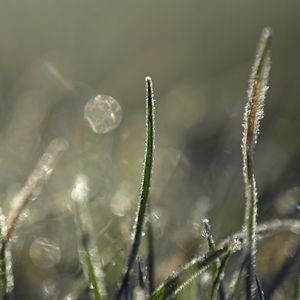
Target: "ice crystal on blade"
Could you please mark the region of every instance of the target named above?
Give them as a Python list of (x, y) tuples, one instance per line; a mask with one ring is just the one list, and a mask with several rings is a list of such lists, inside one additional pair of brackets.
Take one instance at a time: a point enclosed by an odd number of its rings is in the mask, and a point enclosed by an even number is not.
[(271, 30), (269, 28), (265, 28), (262, 33), (249, 81), (248, 100), (245, 108), (243, 128), (242, 150), (243, 158), (243, 171), (245, 186), (246, 205), (245, 222), (246, 239), (249, 256), (249, 261), (247, 281), (247, 299), (254, 299), (256, 286), (255, 284), (256, 248), (257, 197), (256, 183), (254, 173), (254, 162), (253, 164), (254, 149), (259, 132), (260, 121), (263, 117), (263, 110), (269, 75), (271, 63), (270, 58)]

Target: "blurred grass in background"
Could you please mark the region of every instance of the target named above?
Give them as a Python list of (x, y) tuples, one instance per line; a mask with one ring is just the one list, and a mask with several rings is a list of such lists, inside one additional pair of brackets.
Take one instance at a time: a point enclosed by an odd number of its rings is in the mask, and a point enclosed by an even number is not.
[[(157, 135), (153, 182), (151, 192), (156, 246), (158, 282), (162, 280), (184, 260), (206, 245), (205, 239), (201, 239), (202, 218), (210, 217), (216, 241), (241, 227), (244, 215), (244, 199), (241, 149), (241, 126), (249, 74), (260, 30), (267, 25), (273, 28), (272, 70), (262, 129), (262, 136), (256, 152), (256, 170), (259, 195), (259, 220), (268, 220), (272, 217), (299, 217), (296, 207), (300, 193), (300, 117), (300, 84), (300, 38), (299, 3), (295, 1), (282, 2), (266, 1), (155, 1), (151, 2), (137, 1), (35, 1), (1, 2), (0, 7), (0, 191), (3, 210), (7, 213), (11, 205), (10, 200), (22, 185), (49, 141), (56, 137), (63, 137), (69, 141), (70, 146), (39, 198), (31, 204), (26, 217), (18, 230), (18, 243), (13, 244), (13, 257), (17, 299), (52, 299), (53, 292), (63, 298), (80, 275), (76, 244), (76, 232), (70, 208), (70, 192), (77, 173), (84, 173), (88, 178), (91, 191), (90, 207), (96, 231), (99, 250), (107, 277), (108, 291), (113, 293), (125, 261), (138, 192), (144, 148), (144, 76), (151, 75), (155, 83), (157, 114), (156, 127)], [(122, 122), (118, 128), (104, 135), (94, 134), (84, 120), (83, 111), (88, 100), (97, 94), (113, 96), (122, 107)], [(262, 280), (267, 286), (271, 274), (280, 268), (284, 258), (293, 254), (294, 236), (285, 234), (260, 246), (258, 264)], [(289, 299), (284, 289), (273, 299)], [(274, 243), (280, 245), (274, 254)]]

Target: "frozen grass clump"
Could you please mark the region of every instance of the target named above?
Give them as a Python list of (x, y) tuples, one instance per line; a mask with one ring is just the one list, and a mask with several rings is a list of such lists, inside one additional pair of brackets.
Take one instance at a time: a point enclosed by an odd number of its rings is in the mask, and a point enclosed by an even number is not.
[[(257, 271), (257, 243), (284, 232), (300, 236), (300, 219), (274, 220), (257, 225), (257, 207), (258, 197), (254, 169), (254, 152), (259, 132), (260, 122), (264, 113), (264, 106), (271, 65), (270, 61), (271, 29), (265, 28), (262, 33), (249, 81), (248, 97), (244, 115), (242, 144), (243, 172), (246, 202), (245, 217), (241, 230), (218, 242), (215, 241), (212, 228), (208, 220), (203, 219), (203, 236), (207, 244), (207, 251), (203, 251), (181, 265), (160, 284), (157, 284), (155, 273), (155, 246), (155, 231), (153, 227), (151, 215), (150, 190), (154, 152), (155, 129), (154, 125), (155, 115), (153, 84), (150, 77), (146, 77), (146, 125), (145, 154), (142, 172), (140, 189), (127, 260), (120, 278), (119, 286), (115, 288), (113, 295), (106, 289), (105, 266), (101, 258), (89, 205), (89, 183), (86, 175), (78, 174), (70, 194), (71, 210), (75, 220), (79, 258), (82, 274), (80, 288), (67, 291), (63, 299), (75, 300), (84, 299), (102, 300), (115, 298), (117, 300), (149, 300), (182, 299), (189, 289), (194, 289), (192, 294), (199, 299), (202, 287), (201, 280), (197, 281), (205, 272), (210, 272), (210, 277), (208, 299), (230, 300), (237, 299), (269, 299), (291, 272), (291, 265), (299, 261), (300, 253), (299, 242), (295, 247), (294, 257), (287, 260), (277, 274), (272, 274), (273, 279), (264, 293), (264, 285)], [(50, 145), (23, 187), (13, 201), (14, 205), (7, 218), (0, 212), (1, 249), (0, 254), (0, 299), (14, 299), (12, 271), (9, 246), (12, 237), (30, 200), (38, 197), (42, 187), (54, 169), (57, 159), (62, 151), (67, 150), (67, 142), (55, 139)], [(141, 250), (144, 235), (146, 242), (146, 256)], [(228, 264), (234, 271), (231, 277), (228, 271)]]

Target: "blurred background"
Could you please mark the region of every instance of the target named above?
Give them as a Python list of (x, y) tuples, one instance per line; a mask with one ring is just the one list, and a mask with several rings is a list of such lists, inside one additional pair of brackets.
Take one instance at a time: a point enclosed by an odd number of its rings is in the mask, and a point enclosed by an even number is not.
[[(12, 246), (16, 299), (66, 299), (81, 274), (78, 261), (76, 231), (70, 206), (72, 186), (78, 173), (87, 176), (90, 190), (89, 203), (101, 258), (110, 296), (115, 292), (128, 253), (130, 234), (134, 218), (142, 171), (145, 129), (145, 76), (152, 76), (156, 102), (156, 143), (153, 178), (151, 192), (155, 240), (157, 284), (186, 259), (206, 249), (206, 242), (201, 236), (203, 218), (209, 218), (216, 241), (241, 228), (244, 216), (244, 200), (241, 151), (242, 123), (248, 79), (262, 27), (270, 26), (274, 32), (270, 86), (256, 152), (256, 169), (259, 197), (259, 222), (275, 218), (300, 217), (296, 208), (300, 194), (300, 101), (300, 22), (299, 17), (300, 5), (299, 1), (180, 1), (176, 0), (154, 1), (110, 1), (80, 0), (47, 1), (27, 0), (23, 1), (0, 1), (0, 190), (3, 213), (7, 215), (12, 205), (11, 200), (23, 185), (31, 171), (51, 140), (58, 137), (67, 139), (69, 146), (37, 200), (32, 202), (18, 230)], [(286, 259), (295, 253), (297, 238), (291, 234), (284, 234), (260, 244), (258, 267), (265, 290), (272, 282), (272, 277), (281, 267)], [(299, 260), (279, 291), (269, 296), (273, 299), (294, 299), (296, 294)], [(98, 119), (101, 124), (93, 124)]]

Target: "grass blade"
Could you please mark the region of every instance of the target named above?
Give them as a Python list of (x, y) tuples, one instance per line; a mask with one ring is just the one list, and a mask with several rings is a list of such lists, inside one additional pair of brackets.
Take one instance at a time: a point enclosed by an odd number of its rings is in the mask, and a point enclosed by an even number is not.
[[(285, 232), (291, 232), (295, 234), (300, 235), (300, 220), (294, 219), (288, 219), (284, 220), (277, 220), (264, 223), (257, 226), (256, 234), (257, 236), (257, 240), (260, 240), (274, 235), (278, 233)], [(247, 238), (247, 234), (245, 231), (241, 231), (233, 234), (219, 243), (218, 248), (221, 248), (225, 246), (230, 244), (233, 239), (237, 239), (242, 245), (244, 247), (247, 243), (246, 244)]]
[(259, 300), (265, 300), (264, 294), (259, 280), (257, 276), (255, 276), (257, 288), (257, 291)]
[[(215, 244), (211, 231), (211, 227), (208, 220), (204, 218), (203, 223), (204, 228), (203, 230), (203, 234), (204, 238), (206, 238), (208, 243), (209, 251), (215, 251), (216, 247), (215, 248)], [(218, 273), (221, 265), (221, 263), (219, 259), (216, 259), (212, 264), (212, 270), (215, 277), (216, 278), (218, 277)], [(222, 279), (220, 279), (219, 288), (220, 299), (223, 300), (226, 296), (225, 297), (225, 292), (223, 284)], [(213, 287), (212, 290), (212, 297), (214, 297), (213, 293)]]
[(37, 195), (40, 191), (41, 184), (46, 181), (51, 174), (55, 166), (57, 160), (61, 152), (67, 150), (67, 143), (63, 140), (56, 139), (51, 142), (46, 151), (27, 180), (24, 186), (12, 201), (15, 204), (9, 215), (6, 222), (3, 235), (3, 240), (9, 241), (14, 231), (20, 217), (22, 213), (31, 199), (37, 197)]
[(211, 294), (211, 298), (212, 300), (215, 299), (217, 291), (219, 290), (222, 282), (222, 278), (224, 277), (224, 271), (228, 261), (235, 249), (234, 245), (232, 245), (228, 250), (221, 263), (218, 269), (217, 270), (217, 274), (213, 283), (213, 285)]
[(120, 299), (126, 288), (130, 275), (132, 269), (137, 256), (141, 240), (147, 208), (151, 177), (152, 173), (152, 169), (154, 146), (154, 104), (155, 100), (154, 99), (153, 92), (152, 81), (150, 77), (145, 77), (146, 85), (146, 139), (145, 154), (143, 170), (142, 182), (137, 211), (135, 222), (133, 229), (133, 242), (128, 259), (126, 271), (123, 277), (121, 285), (116, 298)]
[(1, 235), (0, 239), (1, 241), (0, 266), (0, 299), (6, 299), (11, 291), (12, 291), (14, 282), (13, 283), (13, 278), (11, 260), (11, 256), (10, 247), (7, 247), (5, 242), (4, 242), (2, 238), (2, 234), (4, 227), (5, 221), (5, 217), (0, 208), (0, 231)]
[(0, 258), (0, 264), (1, 274), (0, 278), (1, 282), (1, 295), (5, 300), (6, 295), (12, 287), (13, 281), (10, 274), (9, 253), (8, 244), (14, 232), (22, 214), (31, 199), (35, 199), (40, 192), (43, 184), (49, 177), (53, 171), (58, 158), (61, 153), (67, 149), (68, 145), (64, 140), (57, 139), (52, 141), (28, 178), (25, 184), (12, 201), (14, 206), (11, 210), (7, 219), (3, 227), (1, 225), (1, 235)]
[(150, 297), (150, 300), (162, 300), (169, 299), (175, 296), (187, 286), (199, 275), (208, 268), (211, 263), (217, 259), (223, 256), (233, 247), (233, 252), (237, 249), (235, 241), (228, 246), (195, 258), (186, 264), (181, 267), (176, 271), (159, 287), (154, 291)]
[(94, 295), (96, 300), (102, 300), (106, 296), (106, 292), (104, 282), (104, 274), (102, 270), (98, 252), (90, 214), (87, 204), (88, 198), (88, 186), (86, 177), (82, 175), (78, 175), (74, 186), (71, 195), (73, 201), (72, 206), (77, 227), (77, 231), (79, 242), (79, 255), (81, 264), (86, 278), (89, 284), (92, 286)]
[(265, 28), (262, 33), (261, 37), (249, 82), (248, 99), (245, 109), (244, 117), (242, 146), (243, 162), (243, 171), (245, 187), (246, 204), (245, 223), (245, 229), (247, 233), (247, 250), (250, 255), (249, 264), (247, 270), (247, 299), (255, 299), (255, 291), (256, 287), (255, 282), (256, 252), (256, 233), (257, 211), (257, 198), (256, 183), (254, 173), (254, 163), (253, 158), (254, 154), (254, 150), (259, 132), (260, 121), (263, 116), (263, 109), (266, 92), (268, 88), (268, 83), (270, 67), (271, 63), (270, 58), (271, 30), (269, 28)]

